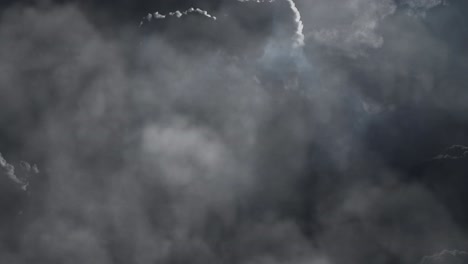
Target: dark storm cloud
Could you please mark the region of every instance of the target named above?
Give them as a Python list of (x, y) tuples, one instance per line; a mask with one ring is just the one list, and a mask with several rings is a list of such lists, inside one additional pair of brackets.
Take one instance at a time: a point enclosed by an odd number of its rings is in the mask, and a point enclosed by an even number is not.
[[(466, 32), (453, 35), (446, 28), (464, 20), (454, 15), (467, 5), (453, 1), (448, 6), (436, 1), (354, 1), (278, 1), (257, 3), (201, 1), (197, 3), (178, 1), (153, 3), (139, 2), (44, 4), (5, 8), (0, 25), (0, 144), (9, 156), (40, 161), (41, 181), (31, 181), (27, 202), (21, 205), (22, 215), (7, 216), (0, 224), (0, 259), (6, 263), (303, 263), (322, 264), (345, 263), (418, 263), (424, 255), (446, 248), (468, 248), (464, 193), (466, 166), (453, 160), (430, 160), (442, 149), (456, 143), (466, 145), (465, 64), (466, 53), (460, 45)], [(165, 19), (138, 27), (139, 18), (151, 11), (151, 20), (172, 13), (175, 17), (184, 15), (182, 9), (217, 17), (216, 21), (192, 14), (180, 19)], [(407, 8), (425, 10), (425, 17), (409, 15)], [(25, 171), (35, 171), (37, 166), (20, 161)], [(1, 205), (2, 212), (9, 212), (10, 202)]]

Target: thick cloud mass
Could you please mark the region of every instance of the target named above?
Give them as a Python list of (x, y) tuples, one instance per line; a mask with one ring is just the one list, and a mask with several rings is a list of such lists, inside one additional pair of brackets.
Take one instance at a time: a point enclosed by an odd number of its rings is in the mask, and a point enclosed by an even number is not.
[[(338, 264), (440, 263), (467, 250), (468, 212), (466, 147), (468, 143), (466, 42), (468, 38), (467, 4), (463, 1), (342, 0), (207, 1), (38, 1), (4, 4), (0, 21), (0, 137), (0, 192), (0, 263), (89, 263), (110, 264), (145, 263)], [(180, 19), (161, 19), (166, 15)]]

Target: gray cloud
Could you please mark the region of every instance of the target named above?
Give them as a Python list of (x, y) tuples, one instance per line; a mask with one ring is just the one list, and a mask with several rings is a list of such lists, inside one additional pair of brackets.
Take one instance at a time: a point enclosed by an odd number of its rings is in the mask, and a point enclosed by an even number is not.
[(468, 147), (460, 145), (452, 145), (452, 146), (443, 151), (444, 152), (434, 157), (433, 159), (437, 160), (440, 159), (454, 159), (454, 160), (458, 159), (462, 159), (468, 157)]
[(319, 29), (311, 33), (311, 36), (317, 41), (322, 44), (340, 49), (343, 49), (349, 52), (359, 51), (362, 48), (379, 48), (383, 43), (383, 37), (379, 35), (376, 31), (381, 20), (392, 14), (396, 11), (396, 4), (391, 0), (368, 1), (365, 0), (361, 1), (353, 1), (345, 5), (351, 12), (355, 12), (354, 19), (350, 23), (339, 25), (335, 28), (326, 29), (328, 28)]
[(384, 39), (379, 31), (379, 27), (384, 19), (392, 15), (394, 15), (398, 8), (402, 6), (408, 8), (409, 14), (423, 14), (428, 10), (444, 3), (442, 0), (405, 1), (385, 0), (372, 1), (364, 0), (354, 0), (343, 3), (340, 1), (333, 1), (327, 4), (316, 4), (319, 13), (321, 8), (327, 9), (333, 6), (337, 6), (336, 10), (339, 13), (334, 15), (339, 19), (343, 16), (343, 21), (320, 27), (315, 26), (313, 31), (307, 33), (307, 38), (312, 38), (319, 43), (345, 52), (353, 56), (364, 55), (366, 50), (370, 48), (373, 49), (379, 48), (384, 44)]
[(21, 177), (17, 176), (17, 173), (15, 173), (15, 168), (12, 164), (8, 163), (2, 155), (0, 152), (0, 165), (3, 169), (3, 174), (6, 176), (23, 190), (26, 191), (29, 184), (29, 178), (32, 174), (36, 174), (39, 173), (39, 170), (36, 164), (35, 164), (31, 166), (28, 162), (22, 161), (20, 163), (20, 168), (22, 169), (21, 173)]
[(446, 5), (449, 3), (445, 0), (404, 0), (399, 2), (401, 3), (399, 4), (409, 8), (409, 14), (416, 15), (425, 15), (427, 10), (442, 5)]
[(439, 264), (466, 263), (468, 260), (468, 253), (463, 251), (453, 250), (444, 250), (439, 253), (434, 255), (429, 256), (425, 256), (421, 262), (423, 264), (436, 264), (441, 263)]

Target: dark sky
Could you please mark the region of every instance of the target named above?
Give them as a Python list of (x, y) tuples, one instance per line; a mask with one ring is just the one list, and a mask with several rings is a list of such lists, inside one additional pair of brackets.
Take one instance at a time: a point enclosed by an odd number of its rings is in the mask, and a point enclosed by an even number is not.
[[(140, 263), (333, 264), (458, 263), (466, 258), (468, 226), (467, 201), (468, 174), (468, 49), (468, 4), (461, 0), (277, 0), (272, 2), (204, 1), (85, 1), (3, 1), (0, 16), (0, 152), (4, 159), (0, 159), (0, 263), (95, 263), (99, 264)], [(178, 17), (169, 13), (192, 7), (204, 9), (210, 16), (192, 12)], [(152, 18), (155, 11), (167, 16), (163, 19)]]

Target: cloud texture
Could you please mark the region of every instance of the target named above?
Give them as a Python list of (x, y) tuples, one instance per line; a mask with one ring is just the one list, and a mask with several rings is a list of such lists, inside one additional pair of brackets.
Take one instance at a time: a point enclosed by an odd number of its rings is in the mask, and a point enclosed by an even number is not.
[[(126, 1), (69, 3), (29, 3), (7, 6), (0, 16), (0, 149), (9, 160), (36, 161), (41, 172), (30, 180), (28, 192), (16, 192), (3, 182), (0, 203), (0, 263), (143, 263), (233, 263), (252, 264), (275, 263), (349, 264), (374, 263), (419, 263), (423, 257), (446, 248), (466, 249), (466, 166), (461, 159), (431, 159), (452, 144), (467, 145), (466, 70), (464, 41), (468, 36), (462, 27), (451, 27), (464, 23), (462, 10), (468, 10), (466, 4), (454, 1), (447, 5), (432, 1), (352, 0), (278, 1), (261, 3), (199, 1), (197, 10), (192, 2), (160, 1), (145, 12), (119, 16), (130, 9)], [(157, 23), (134, 24), (149, 10), (161, 10), (146, 17), (144, 22), (170, 14), (167, 10), (190, 10), (216, 19), (188, 15), (182, 19), (162, 19)], [(38, 167), (21, 161), (16, 168), (33, 172)], [(424, 10), (425, 16), (410, 15), (407, 8)], [(2, 158), (0, 164), (7, 173), (14, 171)], [(150, 5), (142, 0), (141, 10)], [(173, 17), (185, 15), (175, 11)]]

